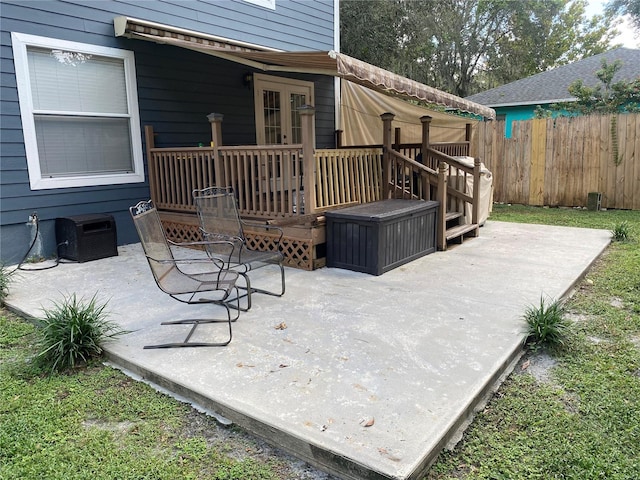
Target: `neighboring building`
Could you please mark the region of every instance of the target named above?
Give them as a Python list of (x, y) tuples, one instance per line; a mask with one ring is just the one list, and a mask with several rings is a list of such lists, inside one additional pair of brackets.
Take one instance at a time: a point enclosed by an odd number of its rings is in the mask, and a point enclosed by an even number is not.
[(621, 67), (614, 78), (614, 82), (623, 81), (630, 81), (640, 77), (640, 50), (624, 48), (618, 48), (590, 57), (498, 87), (467, 97), (468, 100), (493, 108), (496, 112), (497, 119), (505, 119), (505, 136), (510, 139), (511, 135), (512, 122), (534, 118), (534, 113), (537, 106), (544, 107), (554, 103), (575, 101), (577, 99), (570, 95), (568, 89), (571, 84), (577, 80), (582, 80), (586, 86), (595, 86), (600, 82), (594, 74), (601, 69), (603, 59), (610, 65), (617, 60), (621, 60)]
[[(0, 261), (8, 264), (20, 262), (36, 238), (33, 254), (48, 257), (56, 253), (55, 218), (92, 214), (108, 214), (114, 217), (119, 245), (139, 241), (127, 208), (150, 196), (143, 126), (153, 125), (156, 147), (208, 145), (211, 139), (210, 113), (224, 114), (223, 137), (225, 145), (300, 143), (298, 107), (309, 103), (315, 107), (315, 141), (317, 148), (334, 148), (338, 120), (339, 84), (334, 77), (345, 78), (373, 88), (491, 116), (493, 110), (444, 93), (334, 52), (339, 50), (338, 0), (225, 0), (217, 1), (102, 0), (94, 3), (83, 0), (2, 0), (0, 24), (1, 65), (0, 212)], [(34, 225), (27, 222), (36, 212), (40, 235), (37, 239)]]

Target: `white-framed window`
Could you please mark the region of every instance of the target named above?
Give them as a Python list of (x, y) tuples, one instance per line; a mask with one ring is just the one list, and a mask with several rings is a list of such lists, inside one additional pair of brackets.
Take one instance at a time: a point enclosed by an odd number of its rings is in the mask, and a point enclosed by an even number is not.
[(312, 105), (314, 96), (314, 86), (313, 82), (271, 76), (255, 73), (254, 78), (254, 96), (256, 108), (256, 121), (257, 143), (262, 145), (281, 144), (298, 144), (302, 142), (302, 130), (300, 116), (298, 108), (304, 105)]
[(12, 44), (30, 184), (32, 190), (144, 182), (144, 171), (137, 94), (134, 54), (130, 51), (12, 32)]

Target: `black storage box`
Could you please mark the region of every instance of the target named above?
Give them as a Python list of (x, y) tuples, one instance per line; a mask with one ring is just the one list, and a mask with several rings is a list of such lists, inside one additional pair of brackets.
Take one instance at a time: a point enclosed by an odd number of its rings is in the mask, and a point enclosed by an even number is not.
[(115, 221), (111, 215), (103, 214), (91, 214), (74, 216), (56, 219), (55, 228), (58, 247), (58, 257), (84, 262), (118, 255), (117, 250), (117, 238)]
[(435, 251), (438, 208), (439, 203), (435, 201), (390, 199), (326, 212), (327, 242), (327, 266), (341, 268), (378, 275)]

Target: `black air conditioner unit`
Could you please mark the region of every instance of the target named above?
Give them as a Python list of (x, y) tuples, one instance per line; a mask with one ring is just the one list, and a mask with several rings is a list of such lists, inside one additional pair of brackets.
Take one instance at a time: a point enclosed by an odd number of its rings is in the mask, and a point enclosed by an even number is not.
[(84, 262), (118, 255), (117, 250), (117, 238), (115, 221), (111, 215), (103, 214), (91, 214), (66, 217), (56, 219), (55, 228), (58, 247), (58, 256), (79, 262)]

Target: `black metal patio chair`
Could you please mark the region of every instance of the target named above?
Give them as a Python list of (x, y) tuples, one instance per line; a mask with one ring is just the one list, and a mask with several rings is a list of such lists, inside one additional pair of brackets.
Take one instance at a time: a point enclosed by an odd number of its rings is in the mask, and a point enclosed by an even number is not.
[[(282, 229), (274, 226), (243, 221), (240, 217), (235, 196), (232, 187), (210, 187), (205, 189), (193, 191), (193, 197), (197, 212), (203, 237), (208, 242), (205, 248), (210, 257), (228, 263), (230, 269), (239, 273), (245, 280), (246, 286), (237, 288), (246, 289), (246, 293), (241, 298), (247, 297), (247, 304), (243, 310), (248, 310), (251, 306), (251, 298), (253, 293), (260, 293), (275, 296), (282, 296), (285, 292), (285, 273), (283, 265), (283, 255), (280, 250), (280, 244), (283, 234)], [(275, 290), (268, 290), (252, 286), (249, 276), (249, 272), (269, 265), (278, 267), (280, 271), (280, 288)], [(275, 248), (269, 251), (261, 251), (253, 249), (248, 246), (244, 230), (244, 226), (249, 226), (253, 229), (263, 229), (267, 232), (272, 231), (277, 233), (274, 238)], [(229, 243), (233, 244), (233, 248), (229, 248)]]
[[(213, 304), (223, 307), (226, 312), (226, 318), (187, 319), (162, 322), (161, 325), (193, 325), (184, 341), (145, 346), (144, 349), (157, 348), (196, 347), (224, 346), (230, 344), (232, 337), (232, 324), (239, 316), (239, 293), (235, 284), (239, 274), (227, 269), (224, 262), (206, 257), (187, 259), (175, 258), (171, 247), (202, 245), (207, 242), (176, 243), (167, 239), (158, 213), (151, 200), (140, 202), (129, 209), (141, 241), (146, 257), (156, 283), (159, 288), (177, 301), (188, 304)], [(199, 325), (210, 323), (226, 323), (228, 327), (228, 337), (225, 332), (223, 340), (215, 342), (189, 341)], [(236, 311), (232, 318), (230, 306)], [(232, 249), (234, 245), (227, 245)]]

